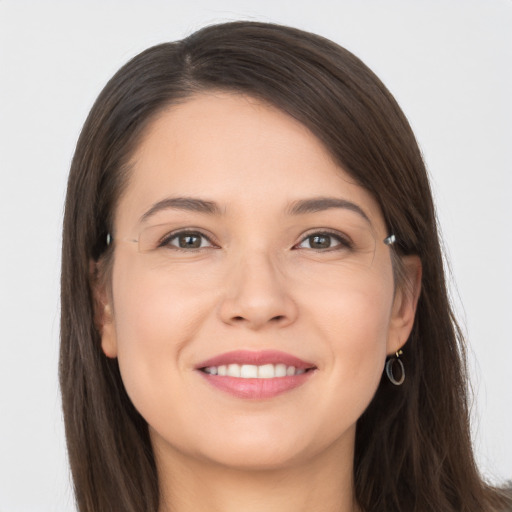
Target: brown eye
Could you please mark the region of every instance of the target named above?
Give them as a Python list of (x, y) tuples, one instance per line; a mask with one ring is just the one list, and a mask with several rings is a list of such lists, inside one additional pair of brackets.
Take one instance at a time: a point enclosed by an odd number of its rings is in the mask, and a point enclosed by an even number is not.
[(320, 249), (327, 248), (331, 247), (331, 241), (332, 237), (328, 235), (315, 235), (308, 237), (311, 248), (316, 249)]
[(298, 246), (300, 248), (312, 249), (317, 250), (339, 248), (350, 248), (350, 243), (342, 237), (338, 235), (330, 233), (315, 233), (306, 237)]
[(201, 237), (196, 235), (181, 235), (177, 237), (178, 243), (178, 244), (180, 248), (197, 248), (201, 247)]
[(188, 249), (198, 249), (206, 247), (211, 247), (212, 245), (209, 239), (201, 233), (197, 232), (180, 232), (172, 235), (163, 240), (160, 245), (162, 247), (169, 247), (187, 250)]

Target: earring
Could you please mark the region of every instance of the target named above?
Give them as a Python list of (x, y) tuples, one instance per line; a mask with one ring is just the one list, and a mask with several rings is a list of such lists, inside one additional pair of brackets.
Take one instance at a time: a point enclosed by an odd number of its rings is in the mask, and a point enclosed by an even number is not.
[[(395, 357), (392, 357), (386, 361), (385, 368), (386, 374), (391, 383), (398, 386), (402, 385), (405, 379), (405, 372), (403, 363), (400, 359), (400, 355), (402, 355), (404, 351), (400, 350), (395, 353)], [(398, 365), (399, 369), (399, 375), (398, 380), (394, 374), (394, 366)]]
[(396, 236), (393, 234), (391, 234), (383, 240), (384, 243), (389, 246), (393, 245), (396, 241)]

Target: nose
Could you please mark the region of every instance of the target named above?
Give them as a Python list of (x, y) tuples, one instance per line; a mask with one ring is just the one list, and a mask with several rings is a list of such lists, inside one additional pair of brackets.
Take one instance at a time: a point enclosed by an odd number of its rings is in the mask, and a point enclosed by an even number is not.
[(286, 280), (275, 264), (265, 254), (260, 254), (242, 258), (234, 265), (230, 267), (229, 275), (225, 282), (225, 290), (220, 307), (220, 317), (223, 322), (232, 325), (244, 325), (253, 330), (258, 330), (271, 325), (284, 327), (294, 322), (297, 316), (297, 305), (292, 298), (286, 285)]

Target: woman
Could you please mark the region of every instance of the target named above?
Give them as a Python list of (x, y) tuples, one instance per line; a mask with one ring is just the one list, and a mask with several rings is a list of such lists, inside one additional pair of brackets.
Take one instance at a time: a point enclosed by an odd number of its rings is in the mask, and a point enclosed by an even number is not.
[(204, 510), (470, 511), (502, 509), (506, 499), (481, 481), (473, 459), (469, 435), (463, 341), (448, 302), (431, 194), (422, 159), (410, 127), (393, 98), (372, 72), (353, 55), (326, 39), (294, 29), (262, 23), (238, 22), (204, 28), (182, 41), (149, 48), (127, 64), (110, 80), (94, 105), (80, 136), (70, 173), (64, 225), (62, 285), (61, 381), (68, 448), (79, 510), (167, 511)]

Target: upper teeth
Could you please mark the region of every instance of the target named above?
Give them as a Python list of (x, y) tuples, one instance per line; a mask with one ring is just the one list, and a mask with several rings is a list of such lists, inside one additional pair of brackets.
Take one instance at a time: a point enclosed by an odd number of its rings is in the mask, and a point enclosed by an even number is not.
[(284, 364), (267, 364), (259, 366), (245, 364), (241, 365), (237, 364), (230, 364), (228, 365), (212, 366), (202, 369), (207, 373), (213, 375), (226, 376), (242, 378), (260, 378), (265, 379), (297, 375), (304, 373), (306, 369), (297, 369), (293, 366), (288, 366)]

